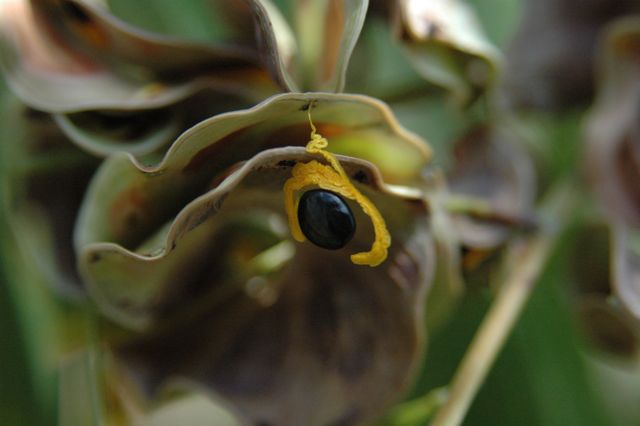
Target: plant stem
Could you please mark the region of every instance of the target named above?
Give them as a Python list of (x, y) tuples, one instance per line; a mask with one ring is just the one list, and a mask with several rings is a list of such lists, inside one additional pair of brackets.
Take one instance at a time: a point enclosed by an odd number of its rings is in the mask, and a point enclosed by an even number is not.
[(496, 297), (478, 330), (455, 375), (449, 389), (449, 398), (437, 413), (431, 424), (435, 426), (455, 426), (461, 424), (474, 398), (516, 322), (534, 287), (538, 276), (542, 270), (551, 252), (557, 237), (560, 226), (566, 222), (571, 202), (571, 191), (569, 185), (560, 185), (542, 209), (555, 220), (555, 227), (544, 227), (530, 237), (517, 240), (511, 245), (507, 254), (505, 279), (499, 288)]
[(434, 415), (436, 411), (447, 399), (448, 392), (446, 388), (435, 388), (425, 395), (415, 399), (399, 404), (386, 415), (384, 424), (396, 426), (412, 426), (418, 424), (422, 424), (428, 419)]

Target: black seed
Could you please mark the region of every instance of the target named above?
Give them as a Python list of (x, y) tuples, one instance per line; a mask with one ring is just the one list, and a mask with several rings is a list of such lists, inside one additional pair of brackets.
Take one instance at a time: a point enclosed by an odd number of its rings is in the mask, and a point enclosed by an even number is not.
[(342, 248), (350, 241), (354, 234), (356, 226), (355, 219), (348, 205), (339, 196), (332, 192), (324, 190), (312, 190), (304, 193), (300, 199), (298, 211), (298, 220), (302, 231), (308, 240), (319, 247), (332, 250)]

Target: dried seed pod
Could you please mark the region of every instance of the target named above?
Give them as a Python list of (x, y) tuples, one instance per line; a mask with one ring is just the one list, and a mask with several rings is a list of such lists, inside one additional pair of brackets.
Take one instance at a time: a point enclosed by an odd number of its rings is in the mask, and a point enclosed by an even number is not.
[(596, 56), (597, 43), (607, 25), (626, 14), (639, 13), (640, 6), (637, 2), (630, 0), (532, 0), (527, 2), (522, 15), (523, 20), (507, 54), (507, 63), (503, 93), (512, 105), (523, 108), (561, 109), (588, 104), (593, 98), (595, 83), (593, 63)]
[(601, 201), (601, 205), (613, 230), (612, 254), (613, 288), (621, 302), (633, 316), (640, 319), (640, 287), (638, 275), (638, 248), (635, 242), (640, 228), (640, 194), (637, 183), (640, 179), (640, 128), (637, 120), (640, 115), (640, 68), (638, 60), (640, 56), (640, 20), (635, 16), (618, 21), (608, 29), (601, 48), (598, 98), (587, 122), (586, 129), (588, 147), (587, 162), (589, 177)]
[(431, 82), (448, 90), (458, 105), (467, 105), (494, 84), (501, 64), (501, 54), (486, 38), (471, 8), (462, 1), (438, 0), (427, 1), (415, 0), (401, 0), (396, 3), (395, 30), (397, 36), (406, 49), (409, 57), (418, 73)]
[[(513, 230), (524, 225), (517, 222), (518, 218), (524, 218), (531, 214), (536, 194), (536, 177), (532, 162), (514, 134), (503, 128), (487, 126), (479, 126), (472, 129), (456, 142), (454, 149), (454, 164), (448, 175), (448, 182), (452, 196), (468, 197), (486, 204), (487, 215), (483, 218), (465, 214), (454, 214), (454, 223), (461, 241), (470, 249), (492, 249), (502, 244)], [(512, 223), (508, 223), (507, 218), (511, 218)]]
[[(368, 421), (398, 396), (411, 377), (423, 345), (423, 302), (435, 261), (426, 205), (419, 186), (430, 152), (424, 143), (399, 127), (383, 104), (363, 96), (318, 94), (279, 95), (250, 110), (221, 115), (201, 123), (181, 136), (159, 165), (145, 168), (124, 154), (109, 158), (98, 172), (85, 200), (75, 236), (82, 274), (104, 314), (127, 328), (140, 331), (112, 346), (118, 364), (149, 398), (180, 378), (225, 397), (253, 422), (319, 424)], [(374, 268), (352, 264), (350, 253), (370, 249), (374, 228), (361, 209), (351, 210), (359, 225), (345, 247), (329, 251), (308, 243), (293, 243), (286, 228), (283, 188), (297, 164), (328, 164), (327, 158), (304, 149), (309, 139), (308, 106), (313, 102), (313, 118), (320, 133), (331, 139), (331, 148), (349, 179), (379, 210), (393, 239), (385, 261)], [(383, 147), (392, 148), (395, 157), (406, 161), (376, 161)], [(341, 155), (356, 148), (369, 162)]]

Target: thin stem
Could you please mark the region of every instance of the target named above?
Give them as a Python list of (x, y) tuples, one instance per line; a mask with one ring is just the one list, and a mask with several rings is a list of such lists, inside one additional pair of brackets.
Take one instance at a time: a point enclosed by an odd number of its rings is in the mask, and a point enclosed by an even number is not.
[(556, 226), (543, 228), (528, 238), (521, 239), (511, 244), (506, 260), (507, 269), (503, 283), (499, 288), (496, 297), (478, 330), (455, 375), (449, 389), (449, 398), (435, 416), (432, 425), (439, 426), (455, 426), (461, 424), (473, 400), (515, 324), (535, 285), (538, 276), (543, 269), (557, 238), (559, 228), (566, 220), (571, 203), (569, 185), (562, 185), (553, 193), (543, 209), (548, 214), (555, 219)]
[(446, 401), (448, 396), (448, 392), (446, 388), (435, 388), (423, 396), (397, 405), (385, 417), (384, 424), (396, 426), (411, 426), (420, 424), (424, 424), (426, 420), (432, 417), (435, 413)]

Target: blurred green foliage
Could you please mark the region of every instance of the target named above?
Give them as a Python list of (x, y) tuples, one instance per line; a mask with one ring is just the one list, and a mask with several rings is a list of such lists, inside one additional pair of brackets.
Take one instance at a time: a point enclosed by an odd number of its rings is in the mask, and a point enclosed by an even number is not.
[(31, 382), (22, 333), (7, 285), (3, 270), (0, 270), (0, 309), (0, 424), (16, 426), (44, 424), (39, 405), (35, 404), (34, 392)]
[[(35, 397), (30, 374), (22, 328), (22, 324), (20, 324), (10, 289), (5, 269), (12, 266), (6, 264), (6, 256), (0, 251), (0, 424), (7, 425), (32, 425), (39, 424), (43, 418), (39, 405), (34, 403)], [(0, 185), (0, 240), (4, 241), (9, 238), (2, 204), (5, 198), (4, 185)], [(0, 111), (3, 111), (8, 88), (0, 80)], [(4, 132), (0, 132), (2, 143), (7, 143), (9, 135)], [(0, 165), (5, 162), (0, 161)]]

